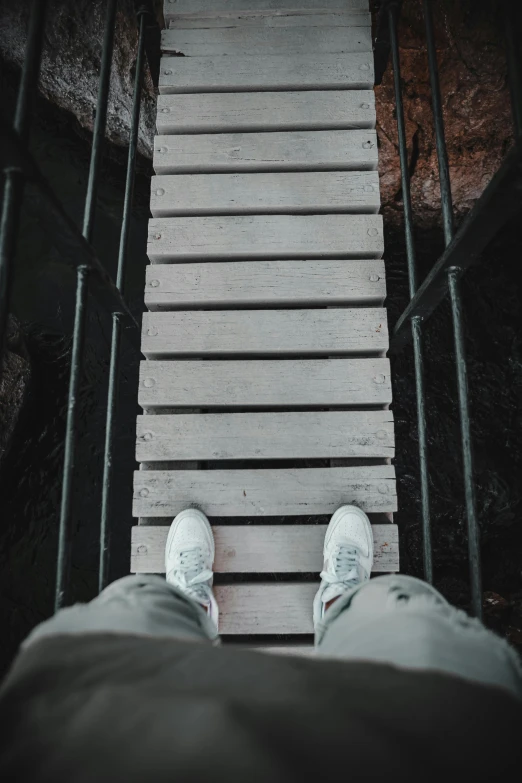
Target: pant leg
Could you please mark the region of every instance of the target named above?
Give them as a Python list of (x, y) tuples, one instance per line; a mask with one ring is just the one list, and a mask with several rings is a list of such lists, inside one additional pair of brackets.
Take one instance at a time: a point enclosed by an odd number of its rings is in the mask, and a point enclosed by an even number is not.
[(172, 638), (185, 641), (203, 641), (218, 642), (218, 631), (202, 607), (166, 582), (163, 578), (151, 575), (136, 575), (123, 578), (111, 584), (96, 598), (88, 604), (79, 604), (60, 610), (57, 614), (34, 629), (23, 644), (22, 648), (49, 635), (95, 633), (131, 634)]
[(522, 668), (517, 653), (506, 641), (487, 629), (477, 620), (450, 605), (435, 589), (423, 581), (403, 575), (389, 575), (370, 580), (337, 600), (327, 612), (316, 633), (316, 651), (319, 656), (380, 662), (416, 670), (436, 670), (486, 684), (504, 687), (522, 699)]

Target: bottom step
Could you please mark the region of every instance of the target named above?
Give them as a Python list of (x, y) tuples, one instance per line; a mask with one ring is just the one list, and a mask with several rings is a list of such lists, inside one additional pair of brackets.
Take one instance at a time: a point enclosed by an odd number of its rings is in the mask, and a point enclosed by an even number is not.
[(312, 609), (313, 599), (318, 588), (318, 582), (293, 582), (291, 583), (266, 583), (223, 585), (215, 585), (214, 592), (220, 609), (219, 620), (219, 630), (222, 635), (277, 634), (313, 634)]
[(290, 640), (279, 643), (275, 642), (254, 643), (250, 641), (246, 642), (224, 642), (224, 646), (228, 648), (239, 649), (257, 652), (272, 654), (289, 656), (312, 657), (315, 655), (315, 647), (312, 639), (308, 642), (297, 642), (293, 644)]

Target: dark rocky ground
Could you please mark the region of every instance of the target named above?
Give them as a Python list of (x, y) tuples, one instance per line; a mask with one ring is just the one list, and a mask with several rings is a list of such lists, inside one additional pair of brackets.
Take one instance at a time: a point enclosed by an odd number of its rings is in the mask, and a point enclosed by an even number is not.
[[(33, 216), (24, 214), (18, 252), (13, 309), (25, 336), (15, 352), (25, 363), (24, 402), (7, 457), (1, 465), (0, 590), (0, 669), (4, 668), (29, 629), (52, 611), (74, 281), (72, 273), (61, 265)], [(488, 623), (522, 646), (521, 497), (521, 271), (519, 261), (519, 220), (514, 220), (490, 246), (479, 264), (467, 274), (462, 285), (467, 319), (467, 339), (478, 506), (482, 533), (485, 601)], [(502, 46), (496, 25), (496, 3), (485, 0), (447, 1), (438, 4), (437, 34), (456, 215), (460, 220), (486, 185), (513, 139)], [(436, 585), (452, 600), (465, 608), (469, 603), (467, 551), (450, 312), (444, 303), (425, 327), (425, 340), (430, 469)], [(110, 322), (95, 306), (91, 309), (86, 370), (82, 389), (71, 598), (86, 601), (96, 592), (101, 465)], [(442, 250), (435, 157), (419, 0), (405, 0), (401, 37), (419, 269), (423, 276)], [(48, 66), (32, 141), (34, 155), (72, 216), (81, 223), (92, 123), (92, 102), (79, 105), (77, 96), (52, 81), (53, 69)], [(414, 383), (411, 350), (407, 350), (393, 361), (399, 495), (402, 571), (422, 576)], [(122, 11), (115, 95), (94, 242), (106, 267), (114, 273), (123, 191), (127, 93), (133, 61), (134, 27)], [(386, 227), (389, 325), (393, 325), (407, 301), (407, 283), (390, 72), (377, 92), (383, 202)], [(137, 355), (124, 347), (117, 442), (112, 571), (113, 579), (127, 572), (136, 403)], [(142, 303), (150, 162), (145, 156), (140, 159), (127, 290), (132, 309), (139, 315)], [(94, 94), (89, 81), (97, 71), (96, 48), (89, 39), (84, 52), (79, 36), (87, 5), (54, 1), (50, 6), (58, 15), (63, 44), (56, 64), (70, 68), (63, 58), (82, 63), (86, 94)], [(0, 48), (3, 110), (10, 114), (19, 56), (17, 25), (23, 22), (25, 3), (4, 3), (0, 15), (0, 30), (12, 29)], [(101, 28), (100, 0), (95, 0), (91, 36), (95, 40)], [(151, 123), (146, 119), (142, 131), (142, 151), (146, 153)]]

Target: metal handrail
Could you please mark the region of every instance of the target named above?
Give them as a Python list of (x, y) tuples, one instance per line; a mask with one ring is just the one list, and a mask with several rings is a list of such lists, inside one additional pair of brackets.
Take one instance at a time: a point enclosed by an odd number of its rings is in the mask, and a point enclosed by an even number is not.
[[(134, 2), (139, 30), (126, 182), (116, 284), (105, 270), (91, 244), (106, 124), (117, 5), (117, 0), (108, 0), (101, 58), (100, 77), (82, 232), (76, 226), (43, 176), (27, 149), (31, 103), (36, 92), (40, 68), (47, 4), (46, 0), (33, 0), (30, 14), (28, 35), (13, 129), (0, 121), (0, 164), (5, 176), (3, 206), (0, 228), (0, 358), (3, 354), (12, 285), (12, 272), (22, 203), (29, 200), (60, 254), (59, 260), (75, 267), (77, 272), (76, 302), (67, 415), (61, 509), (59, 528), (55, 596), (55, 611), (66, 603), (71, 549), (71, 534), (73, 512), (72, 495), (74, 480), (79, 386), (83, 369), (85, 327), (89, 290), (93, 292), (113, 319), (110, 366), (100, 539), (100, 589), (108, 582), (110, 495), (114, 425), (118, 392), (117, 382), (121, 335), (125, 325), (125, 334), (139, 351), (138, 326), (123, 298), (123, 290), (133, 197), (143, 77), (147, 52), (151, 52), (151, 76), (157, 75), (157, 52), (152, 53), (150, 31), (156, 24), (151, 0)], [(24, 192), (25, 183), (30, 183), (35, 193)]]
[(433, 581), (427, 459), (426, 425), (422, 360), (421, 327), (442, 300), (449, 295), (452, 316), (458, 396), (469, 555), (472, 608), (475, 616), (482, 617), (482, 592), (479, 523), (477, 519), (470, 423), (469, 397), (462, 303), (459, 288), (459, 280), (463, 272), (479, 259), (481, 253), (498, 231), (522, 206), (522, 68), (515, 30), (520, 29), (520, 7), (509, 2), (505, 3), (509, 79), (512, 97), (516, 144), (460, 227), (455, 233), (452, 199), (432, 13), (431, 0), (423, 0), (426, 31), (426, 39), (441, 195), (442, 220), (446, 249), (418, 289), (416, 285), (415, 257), (408, 163), (400, 72), (400, 58), (397, 25), (400, 0), (382, 0), (380, 12), (379, 31), (388, 30), (393, 61), (406, 241), (410, 294), (410, 302), (398, 319), (389, 350), (395, 354), (412, 338), (413, 342), (418, 418), (424, 564), (425, 579)]

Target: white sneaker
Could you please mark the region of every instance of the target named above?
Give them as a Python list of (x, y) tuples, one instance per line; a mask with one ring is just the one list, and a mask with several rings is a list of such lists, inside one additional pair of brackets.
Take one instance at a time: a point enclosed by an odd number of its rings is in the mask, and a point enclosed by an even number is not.
[(206, 516), (198, 509), (187, 509), (178, 514), (171, 525), (167, 540), (165, 554), (166, 580), (196, 602), (206, 607), (211, 620), (218, 626), (218, 606), (212, 591), (213, 575), (213, 564), (215, 553), (214, 539), (211, 526)]
[(326, 532), (324, 546), (324, 567), (320, 575), (322, 581), (314, 600), (313, 609), (314, 627), (324, 618), (326, 603), (342, 595), (352, 587), (369, 580), (373, 564), (373, 535), (370, 522), (366, 514), (356, 506), (346, 505), (339, 508), (333, 515)]

